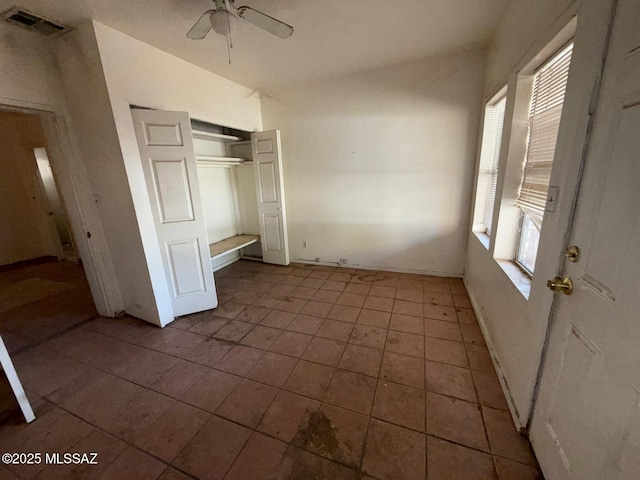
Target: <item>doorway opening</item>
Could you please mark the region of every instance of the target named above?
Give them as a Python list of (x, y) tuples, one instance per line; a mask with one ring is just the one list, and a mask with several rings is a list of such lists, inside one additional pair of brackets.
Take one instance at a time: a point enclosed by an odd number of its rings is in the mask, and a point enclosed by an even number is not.
[(0, 236), (0, 332), (9, 352), (14, 355), (97, 315), (96, 309), (86, 275), (81, 263), (65, 205), (56, 178), (56, 163), (48, 154), (55, 146), (49, 144), (40, 114), (0, 109), (0, 167), (3, 173), (0, 177), (0, 229), (4, 232)]

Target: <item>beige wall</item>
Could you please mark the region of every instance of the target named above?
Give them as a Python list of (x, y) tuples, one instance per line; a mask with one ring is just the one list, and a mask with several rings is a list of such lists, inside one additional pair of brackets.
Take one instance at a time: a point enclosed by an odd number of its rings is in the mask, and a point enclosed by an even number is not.
[(464, 267), (469, 204), (476, 142), (484, 72), (484, 52), (463, 52), (351, 75), (286, 87), (274, 93), (274, 98), (263, 98), (262, 108), (265, 129), (277, 128), (282, 131), (285, 191), (288, 212), (289, 240), (292, 261), (320, 258), (321, 262), (336, 262), (345, 257), (352, 266), (444, 275), (461, 275)]

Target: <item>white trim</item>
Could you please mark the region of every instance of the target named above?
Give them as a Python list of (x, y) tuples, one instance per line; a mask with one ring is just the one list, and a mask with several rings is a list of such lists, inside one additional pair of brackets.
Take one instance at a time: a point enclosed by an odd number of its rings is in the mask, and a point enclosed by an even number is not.
[(313, 265), (339, 267), (340, 268), (349, 268), (363, 270), (382, 271), (394, 273), (403, 273), (421, 275), (457, 278), (463, 278), (463, 274), (459, 273), (427, 271), (429, 270), (407, 269), (392, 267), (376, 266), (356, 264), (341, 264), (338, 262), (318, 261), (294, 258), (290, 263), (296, 263)]
[(27, 423), (32, 422), (35, 418), (34, 413), (12, 362), (6, 347), (1, 336), (0, 337), (0, 365), (4, 371), (20, 408)]

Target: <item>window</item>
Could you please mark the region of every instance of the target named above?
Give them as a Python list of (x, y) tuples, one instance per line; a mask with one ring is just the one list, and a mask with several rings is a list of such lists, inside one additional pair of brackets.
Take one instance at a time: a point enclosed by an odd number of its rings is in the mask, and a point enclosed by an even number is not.
[(533, 80), (533, 88), (528, 117), (528, 133), (522, 178), (516, 203), (522, 211), (516, 256), (515, 261), (532, 275), (534, 271), (540, 234), (545, 208), (565, 94), (573, 46), (572, 42), (563, 48), (536, 71)]
[(478, 179), (474, 227), (474, 231), (491, 235), (493, 216), (495, 201), (499, 162), (506, 103), (506, 95), (503, 95), (486, 107)]

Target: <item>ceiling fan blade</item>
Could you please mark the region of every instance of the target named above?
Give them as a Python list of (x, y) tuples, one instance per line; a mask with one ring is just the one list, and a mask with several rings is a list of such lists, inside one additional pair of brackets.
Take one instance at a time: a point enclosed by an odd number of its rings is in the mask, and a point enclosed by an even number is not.
[(294, 31), (293, 27), (270, 16), (246, 6), (237, 8), (239, 16), (258, 27), (283, 39), (290, 37)]
[(203, 14), (187, 33), (186, 36), (191, 39), (203, 39), (211, 29), (211, 24), (209, 18), (211, 14), (214, 10), (208, 10)]

